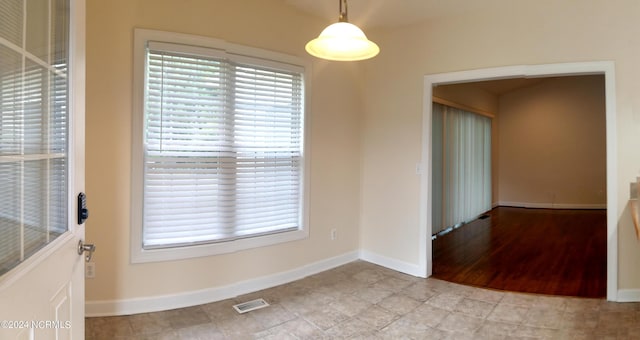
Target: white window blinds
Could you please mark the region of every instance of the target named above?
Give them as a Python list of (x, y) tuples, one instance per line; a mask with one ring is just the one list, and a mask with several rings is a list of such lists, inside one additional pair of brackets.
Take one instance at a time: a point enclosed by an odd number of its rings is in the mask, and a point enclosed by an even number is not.
[(289, 65), (226, 54), (220, 50), (165, 43), (148, 42), (146, 51), (143, 149), (143, 249), (152, 249), (226, 241), (300, 229), (302, 225), (303, 88), (302, 72)]

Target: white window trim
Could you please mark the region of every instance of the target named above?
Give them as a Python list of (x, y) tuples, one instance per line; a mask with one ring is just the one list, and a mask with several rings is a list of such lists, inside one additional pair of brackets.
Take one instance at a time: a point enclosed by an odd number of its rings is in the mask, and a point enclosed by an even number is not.
[[(206, 37), (177, 33), (143, 29), (135, 29), (134, 38), (132, 147), (131, 216), (131, 233), (130, 237), (131, 263), (158, 262), (207, 256), (228, 253), (308, 238), (309, 232), (308, 204), (309, 200), (309, 125), (308, 108), (310, 88), (309, 80), (310, 64), (302, 58), (270, 51), (229, 43), (222, 40)], [(233, 55), (234, 60), (242, 59), (246, 57), (263, 59), (265, 67), (271, 60), (292, 65), (303, 68), (303, 79), (305, 90), (303, 122), (302, 181), (301, 195), (302, 199), (302, 226), (298, 230), (260, 236), (239, 239), (231, 241), (180, 247), (157, 249), (143, 249), (142, 229), (143, 213), (143, 155), (144, 93), (146, 46), (148, 41), (164, 42), (224, 50), (228, 54)]]

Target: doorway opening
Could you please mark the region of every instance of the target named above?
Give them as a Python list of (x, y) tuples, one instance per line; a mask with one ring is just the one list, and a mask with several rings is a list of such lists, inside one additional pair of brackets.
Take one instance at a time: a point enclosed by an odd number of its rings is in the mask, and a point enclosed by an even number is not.
[[(614, 66), (612, 62), (589, 62), (587, 63), (577, 63), (506, 67), (439, 74), (425, 76), (424, 87), (423, 134), (422, 154), (423, 164), (425, 171), (421, 183), (421, 238), (420, 242), (421, 260), (424, 270), (425, 276), (430, 276), (433, 272), (433, 247), (432, 243), (433, 225), (431, 220), (433, 195), (432, 191), (433, 157), (431, 148), (432, 108), (433, 87), (436, 86), (496, 80), (524, 78), (524, 82), (535, 82), (548, 77), (558, 77), (592, 75), (599, 75), (604, 78), (606, 135), (606, 186), (600, 194), (606, 197), (604, 208), (606, 208), (606, 298), (612, 301), (617, 301), (617, 232), (615, 220), (616, 202), (614, 189), (616, 181), (615, 172), (615, 107)], [(550, 195), (554, 195), (553, 191), (548, 193)], [(553, 196), (549, 202), (554, 202)]]

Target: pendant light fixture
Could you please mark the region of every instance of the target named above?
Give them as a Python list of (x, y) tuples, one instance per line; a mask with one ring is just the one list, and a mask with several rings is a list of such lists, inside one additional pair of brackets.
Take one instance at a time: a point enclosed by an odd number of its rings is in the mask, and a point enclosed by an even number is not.
[(347, 4), (347, 0), (339, 0), (339, 7), (340, 13), (339, 18), (339, 22), (333, 24), (324, 29), (317, 38), (312, 40), (306, 44), (305, 48), (308, 53), (319, 58), (338, 61), (354, 61), (368, 59), (377, 55), (380, 50), (378, 46), (367, 38), (362, 30), (356, 26), (348, 22)]

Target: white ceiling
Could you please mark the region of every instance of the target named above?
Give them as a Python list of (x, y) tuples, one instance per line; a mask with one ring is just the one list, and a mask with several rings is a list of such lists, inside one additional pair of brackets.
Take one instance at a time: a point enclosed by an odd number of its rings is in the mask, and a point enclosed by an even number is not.
[[(361, 27), (366, 28), (379, 27), (377, 28), (392, 27), (413, 24), (435, 18), (494, 8), (498, 10), (505, 10), (511, 0), (348, 0), (348, 9), (349, 21)], [(337, 22), (339, 14), (339, 0), (282, 0), (287, 4), (307, 13), (318, 17), (330, 23)], [(526, 79), (520, 78), (516, 79), (509, 79), (479, 82), (472, 83), (477, 87), (497, 95), (501, 95), (517, 89), (534, 85), (540, 82), (545, 78)], [(443, 86), (457, 86), (453, 84)]]
[[(382, 0), (348, 0), (348, 9), (349, 21), (363, 27), (392, 27), (420, 22), (433, 18), (490, 8), (498, 5), (507, 3), (512, 0)], [(308, 13), (324, 19), (328, 22), (337, 22), (339, 13), (339, 0), (282, 0), (286, 3)]]
[(490, 81), (474, 82), (472, 84), (477, 87), (485, 90), (493, 94), (498, 95), (502, 95), (509, 92), (519, 89), (532, 86), (551, 78), (513, 78), (511, 79), (494, 80)]

